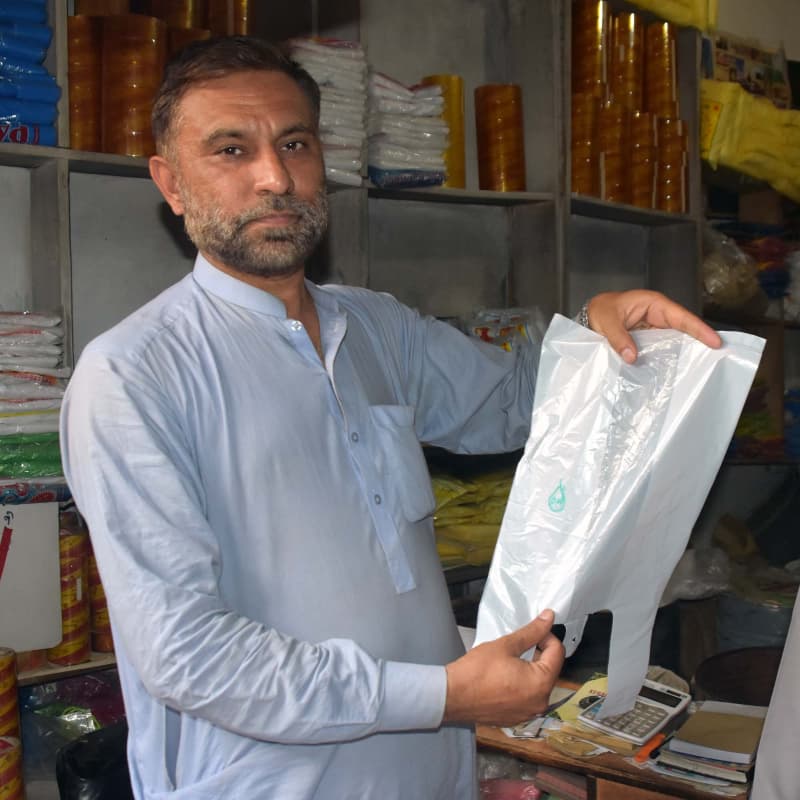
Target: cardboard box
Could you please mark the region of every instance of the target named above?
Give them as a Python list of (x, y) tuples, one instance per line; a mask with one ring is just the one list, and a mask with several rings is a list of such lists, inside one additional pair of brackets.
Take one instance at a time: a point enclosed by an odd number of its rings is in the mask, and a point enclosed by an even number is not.
[(765, 188), (756, 191), (744, 192), (739, 195), (739, 202), (738, 219), (742, 222), (770, 225), (783, 225), (785, 221), (783, 196), (773, 189)]

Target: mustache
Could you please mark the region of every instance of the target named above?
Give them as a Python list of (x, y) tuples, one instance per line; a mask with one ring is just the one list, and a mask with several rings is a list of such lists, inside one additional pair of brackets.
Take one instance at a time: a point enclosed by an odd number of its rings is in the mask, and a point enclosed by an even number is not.
[(316, 205), (292, 196), (275, 196), (267, 198), (257, 206), (244, 212), (237, 217), (237, 226), (241, 227), (268, 214), (278, 212), (292, 212), (302, 216), (314, 211)]

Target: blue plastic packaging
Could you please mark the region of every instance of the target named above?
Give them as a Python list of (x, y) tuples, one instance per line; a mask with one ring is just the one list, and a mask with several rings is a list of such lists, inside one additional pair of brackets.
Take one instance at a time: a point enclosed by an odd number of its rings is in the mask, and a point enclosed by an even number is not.
[(60, 88), (53, 82), (44, 80), (20, 78), (11, 79), (0, 76), (0, 98), (15, 98), (20, 100), (51, 104), (57, 102), (60, 96)]
[(0, 34), (9, 34), (29, 41), (39, 46), (46, 48), (50, 45), (52, 38), (52, 29), (46, 25), (27, 22), (15, 21), (0, 21)]
[(36, 44), (36, 43), (12, 34), (4, 33), (0, 33), (0, 55), (9, 57), (19, 61), (37, 64), (41, 64), (45, 58), (46, 52), (46, 48)]
[(0, 97), (0, 122), (36, 124), (43, 125), (51, 125), (55, 123), (57, 112), (55, 104), (49, 103), (43, 103)]
[(28, 144), (46, 146), (57, 146), (57, 133), (55, 127), (50, 125), (37, 125), (0, 121), (0, 142), (7, 142), (19, 144)]
[(46, 22), (46, 7), (44, 3), (20, 1), (21, 0), (0, 0), (0, 22), (13, 22), (17, 21), (41, 24)]
[(10, 58), (0, 52), (0, 74), (4, 77), (9, 77), (24, 76), (28, 77), (32, 76), (54, 80), (45, 67), (41, 65), (19, 61), (18, 59)]

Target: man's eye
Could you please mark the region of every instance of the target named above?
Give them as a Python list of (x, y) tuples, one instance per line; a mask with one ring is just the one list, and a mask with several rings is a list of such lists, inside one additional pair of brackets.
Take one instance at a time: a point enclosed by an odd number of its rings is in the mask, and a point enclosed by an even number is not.
[(239, 146), (235, 145), (230, 145), (223, 148), (219, 151), (221, 154), (228, 155), (237, 155), (241, 154), (242, 150)]
[(306, 144), (301, 141), (293, 141), (286, 143), (283, 147), (283, 149), (293, 152), (301, 150), (305, 148)]

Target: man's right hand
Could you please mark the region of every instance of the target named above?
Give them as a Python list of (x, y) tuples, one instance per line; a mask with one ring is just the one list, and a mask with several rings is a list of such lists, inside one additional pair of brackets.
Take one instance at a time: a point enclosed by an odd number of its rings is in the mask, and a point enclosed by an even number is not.
[[(532, 622), (510, 634), (477, 646), (455, 661), (447, 665), (447, 692), (443, 722), (467, 722), (503, 726), (513, 725), (528, 720), (546, 710), (550, 693), (559, 675), (564, 659), (564, 647), (551, 630), (555, 614), (548, 609)], [(520, 657), (533, 646), (538, 647), (532, 662)]]

